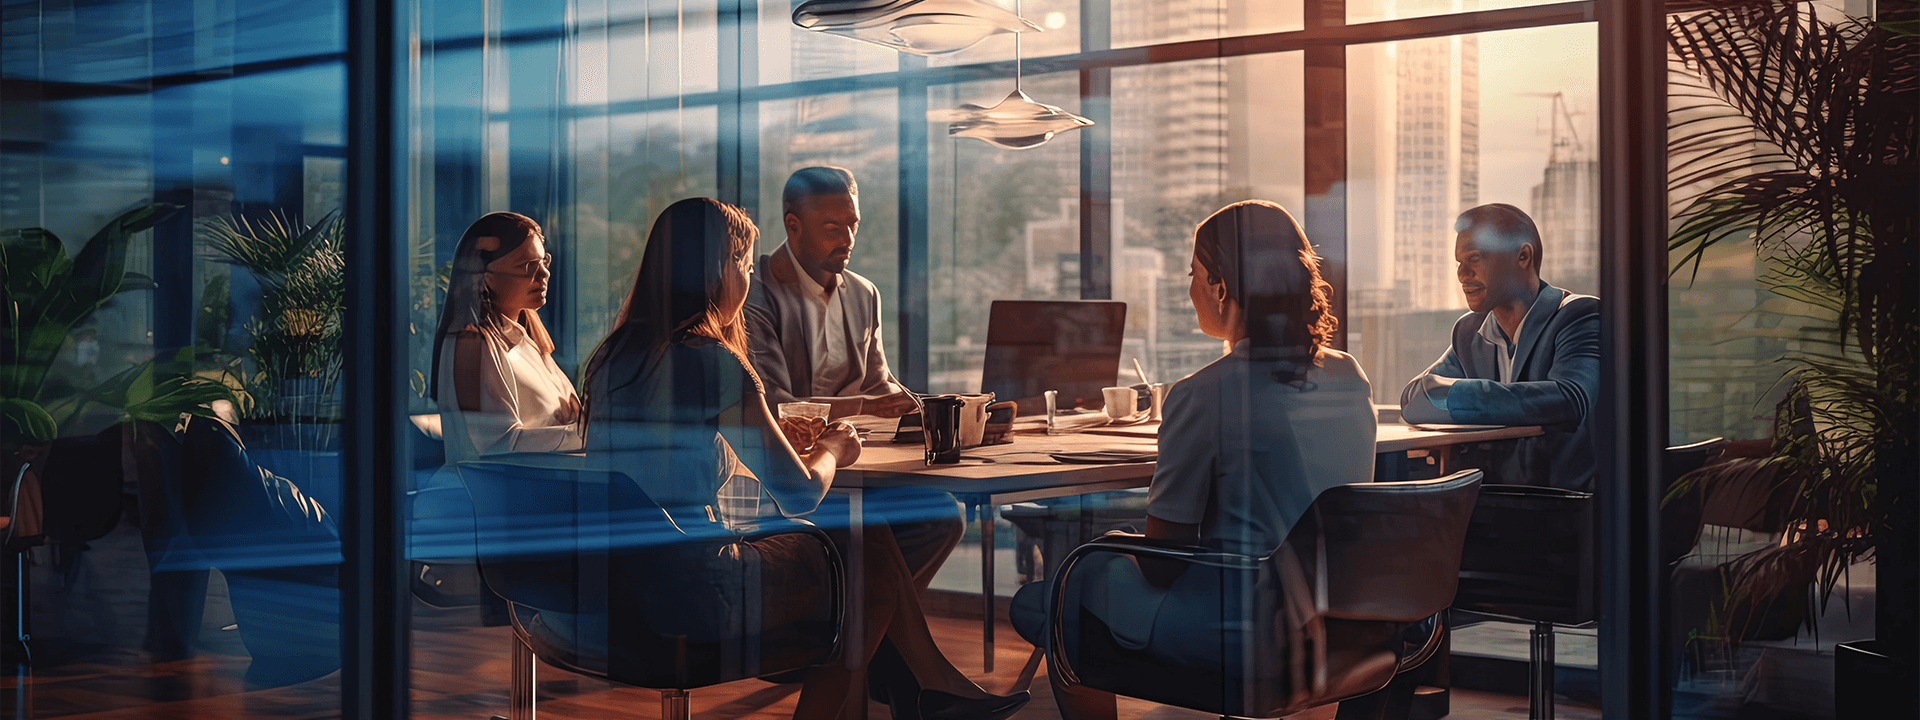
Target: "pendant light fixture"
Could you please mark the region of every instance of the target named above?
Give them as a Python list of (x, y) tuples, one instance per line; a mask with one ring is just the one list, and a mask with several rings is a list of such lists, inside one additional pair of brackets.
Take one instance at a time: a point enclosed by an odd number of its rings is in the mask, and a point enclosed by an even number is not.
[[(949, 136), (977, 139), (995, 147), (1012, 150), (1030, 149), (1045, 144), (1057, 134), (1094, 125), (1093, 121), (1057, 107), (1036, 101), (1025, 93), (1021, 86), (1022, 76), (1021, 37), (1015, 34), (1015, 89), (995, 106), (987, 107), (966, 103), (955, 109), (929, 112), (930, 120), (949, 122)], [(1016, 14), (1020, 5), (1016, 1)]]
[(810, 0), (797, 6), (792, 13), (793, 24), (804, 29), (843, 36), (884, 46), (915, 55), (933, 55), (951, 53), (966, 49), (995, 34), (1040, 31), (1039, 27), (1025, 20), (1018, 14), (981, 0)]

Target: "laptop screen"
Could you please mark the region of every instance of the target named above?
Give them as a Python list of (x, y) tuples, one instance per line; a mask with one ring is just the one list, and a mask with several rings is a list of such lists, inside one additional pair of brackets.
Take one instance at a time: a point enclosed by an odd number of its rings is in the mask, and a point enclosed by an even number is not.
[(1045, 413), (1043, 391), (1058, 390), (1058, 409), (1065, 410), (1077, 407), (1099, 410), (1104, 404), (1102, 389), (1117, 384), (1127, 304), (1116, 301), (999, 301), (992, 302), (981, 391), (994, 393), (997, 399), (1018, 401), (1020, 415), (1037, 415)]

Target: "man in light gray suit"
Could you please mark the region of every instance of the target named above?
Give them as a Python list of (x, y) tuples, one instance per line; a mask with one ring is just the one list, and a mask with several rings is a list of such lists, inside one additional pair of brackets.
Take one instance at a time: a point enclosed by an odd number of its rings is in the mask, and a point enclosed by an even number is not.
[(1457, 276), (1470, 309), (1453, 327), (1451, 346), (1431, 367), (1408, 383), (1401, 394), (1402, 416), (1406, 422), (1543, 426), (1544, 435), (1497, 443), (1485, 459), (1466, 458), (1464, 462), (1484, 468), (1490, 483), (1541, 485), (1591, 492), (1595, 468), (1591, 431), (1592, 412), (1597, 393), (1600, 335), (1599, 299), (1551, 286), (1539, 278), (1541, 239), (1533, 220), (1512, 205), (1492, 204), (1469, 209), (1455, 223)]
[(895, 418), (918, 409), (888, 368), (882, 344), (880, 296), (874, 284), (848, 268), (860, 222), (858, 187), (851, 173), (839, 167), (807, 167), (793, 173), (781, 194), (786, 242), (759, 260), (744, 311), (753, 366), (764, 384), (769, 404), (802, 400), (830, 404), (832, 418), (860, 414)]
[[(793, 173), (781, 194), (786, 242), (758, 260), (744, 310), (752, 365), (764, 385), (769, 405), (800, 400), (831, 404), (831, 416), (864, 415), (897, 417), (917, 410), (917, 404), (889, 370), (882, 345), (880, 296), (875, 285), (848, 268), (860, 222), (858, 187), (851, 172), (839, 167), (805, 167)], [(960, 507), (951, 495), (934, 489), (899, 488), (866, 495), (864, 508), (889, 523), (921, 591), (965, 532)], [(819, 521), (838, 512), (825, 509), (845, 501), (836, 493), (813, 517)]]

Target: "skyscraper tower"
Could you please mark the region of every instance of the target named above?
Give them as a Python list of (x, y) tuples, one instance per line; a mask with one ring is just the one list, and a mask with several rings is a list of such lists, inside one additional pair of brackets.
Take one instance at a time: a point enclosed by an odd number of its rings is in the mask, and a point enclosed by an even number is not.
[(1478, 204), (1479, 97), (1478, 44), (1473, 36), (1404, 41), (1397, 43), (1393, 247), (1394, 280), (1408, 307), (1423, 309), (1460, 308), (1465, 306), (1451, 273), (1443, 271), (1453, 265), (1454, 220), (1459, 213)]

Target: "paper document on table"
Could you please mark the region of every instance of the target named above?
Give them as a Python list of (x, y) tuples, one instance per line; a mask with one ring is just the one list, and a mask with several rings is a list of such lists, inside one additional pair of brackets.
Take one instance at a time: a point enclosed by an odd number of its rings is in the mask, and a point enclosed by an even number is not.
[(1421, 430), (1440, 432), (1460, 432), (1499, 429), (1507, 427), (1502, 425), (1468, 424), (1426, 424), (1416, 423), (1411, 426)]
[(1072, 432), (1109, 425), (1110, 418), (1103, 413), (1082, 413), (1080, 414), (1059, 414), (1054, 418), (1051, 433)]

